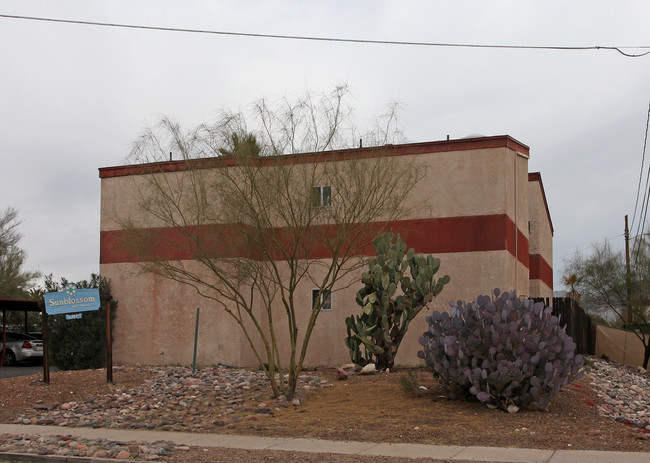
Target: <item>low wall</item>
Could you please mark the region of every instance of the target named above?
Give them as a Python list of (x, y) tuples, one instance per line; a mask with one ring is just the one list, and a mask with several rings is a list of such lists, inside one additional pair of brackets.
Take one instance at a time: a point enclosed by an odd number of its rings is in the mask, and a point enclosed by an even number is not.
[[(632, 366), (642, 366), (643, 362), (644, 346), (641, 341), (634, 332), (624, 330), (601, 325), (597, 325), (596, 334), (595, 356), (600, 357), (605, 354), (611, 360), (621, 364)], [(646, 341), (649, 335), (645, 334)]]

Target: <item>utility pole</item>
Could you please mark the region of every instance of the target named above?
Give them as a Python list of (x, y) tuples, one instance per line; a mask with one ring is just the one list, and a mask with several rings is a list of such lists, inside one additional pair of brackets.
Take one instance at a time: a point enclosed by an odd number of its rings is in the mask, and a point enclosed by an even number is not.
[(626, 299), (627, 321), (628, 325), (632, 323), (631, 310), (630, 304), (631, 282), (630, 268), (629, 245), (628, 215), (625, 215), (625, 245), (626, 267)]

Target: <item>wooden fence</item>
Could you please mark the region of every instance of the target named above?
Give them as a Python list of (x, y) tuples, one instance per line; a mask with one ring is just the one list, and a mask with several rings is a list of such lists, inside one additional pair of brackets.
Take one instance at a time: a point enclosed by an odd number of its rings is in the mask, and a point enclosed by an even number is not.
[(560, 318), (560, 326), (565, 328), (566, 333), (571, 336), (576, 344), (577, 353), (585, 355), (593, 355), (595, 352), (595, 345), (596, 335), (595, 330), (596, 326), (592, 324), (591, 319), (575, 300), (568, 298), (552, 298), (552, 302), (549, 298), (534, 298), (535, 302), (544, 302), (545, 306), (551, 305), (553, 309), (552, 314)]

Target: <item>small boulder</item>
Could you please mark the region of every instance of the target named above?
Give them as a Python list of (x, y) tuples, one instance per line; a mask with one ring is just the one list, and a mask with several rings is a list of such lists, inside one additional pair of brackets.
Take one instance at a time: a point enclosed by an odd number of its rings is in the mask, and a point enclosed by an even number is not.
[(353, 372), (357, 370), (359, 366), (353, 363), (349, 363), (347, 364), (343, 364), (340, 368), (346, 371), (351, 371)]
[(122, 450), (115, 455), (115, 459), (129, 459), (131, 455), (130, 454), (129, 452), (125, 450)]
[(138, 456), (140, 452), (140, 445), (136, 443), (131, 443), (129, 446), (129, 453), (134, 456)]
[(361, 369), (360, 374), (363, 375), (369, 375), (377, 373), (377, 371), (374, 363), (369, 363)]
[(349, 375), (345, 370), (341, 368), (337, 368), (336, 371), (338, 381), (339, 380), (345, 380), (347, 379)]

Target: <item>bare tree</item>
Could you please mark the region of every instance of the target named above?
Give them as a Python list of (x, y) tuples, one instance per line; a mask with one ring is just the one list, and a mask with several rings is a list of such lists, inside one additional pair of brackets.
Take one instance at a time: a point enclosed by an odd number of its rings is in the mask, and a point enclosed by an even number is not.
[[(365, 266), (362, 250), (370, 246), (376, 236), (418, 204), (406, 201), (411, 190), (423, 177), (424, 169), (403, 158), (379, 156), (343, 160), (325, 159), (320, 155), (298, 156), (235, 157), (235, 162), (213, 165), (203, 159), (209, 131), (202, 126), (200, 138), (195, 132), (183, 133), (178, 125), (164, 120), (157, 133), (146, 131), (135, 146), (132, 156), (140, 161), (160, 158), (171, 149), (180, 154), (185, 162), (183, 170), (163, 174), (153, 163), (150, 174), (141, 177), (137, 187), (139, 209), (130, 217), (117, 217), (129, 236), (125, 242), (140, 258), (142, 270), (194, 287), (202, 297), (212, 300), (234, 319), (241, 329), (259, 363), (266, 371), (274, 396), (293, 397), (312, 333), (327, 296), (353, 282), (348, 276)], [(298, 102), (299, 111), (279, 116), (263, 113), (266, 130), (262, 152), (276, 153), (280, 150), (302, 150), (307, 142), (324, 149), (333, 146), (342, 125), (340, 93), (338, 99), (325, 107), (324, 123), (318, 108), (310, 100)], [(155, 227), (164, 227), (174, 231), (174, 241), (165, 246), (175, 246), (190, 254), (193, 262), (168, 260), (158, 254), (162, 237), (146, 231)], [(300, 288), (308, 282), (317, 292), (309, 319), (300, 326), (296, 299)], [(278, 140), (274, 139), (276, 125), (280, 127)], [(306, 114), (310, 129), (302, 127)]]
[(632, 330), (644, 347), (643, 367), (647, 368), (650, 357), (650, 337), (643, 335), (650, 325), (650, 246), (644, 238), (638, 247), (639, 255), (631, 269), (631, 285), (627, 284), (626, 264), (623, 253), (613, 251), (608, 242), (594, 245), (591, 255), (587, 256), (577, 253), (568, 264), (564, 274), (576, 277), (566, 282), (573, 294), (580, 294), (580, 299), (589, 311), (598, 313), (609, 312), (613, 313), (627, 329)]

